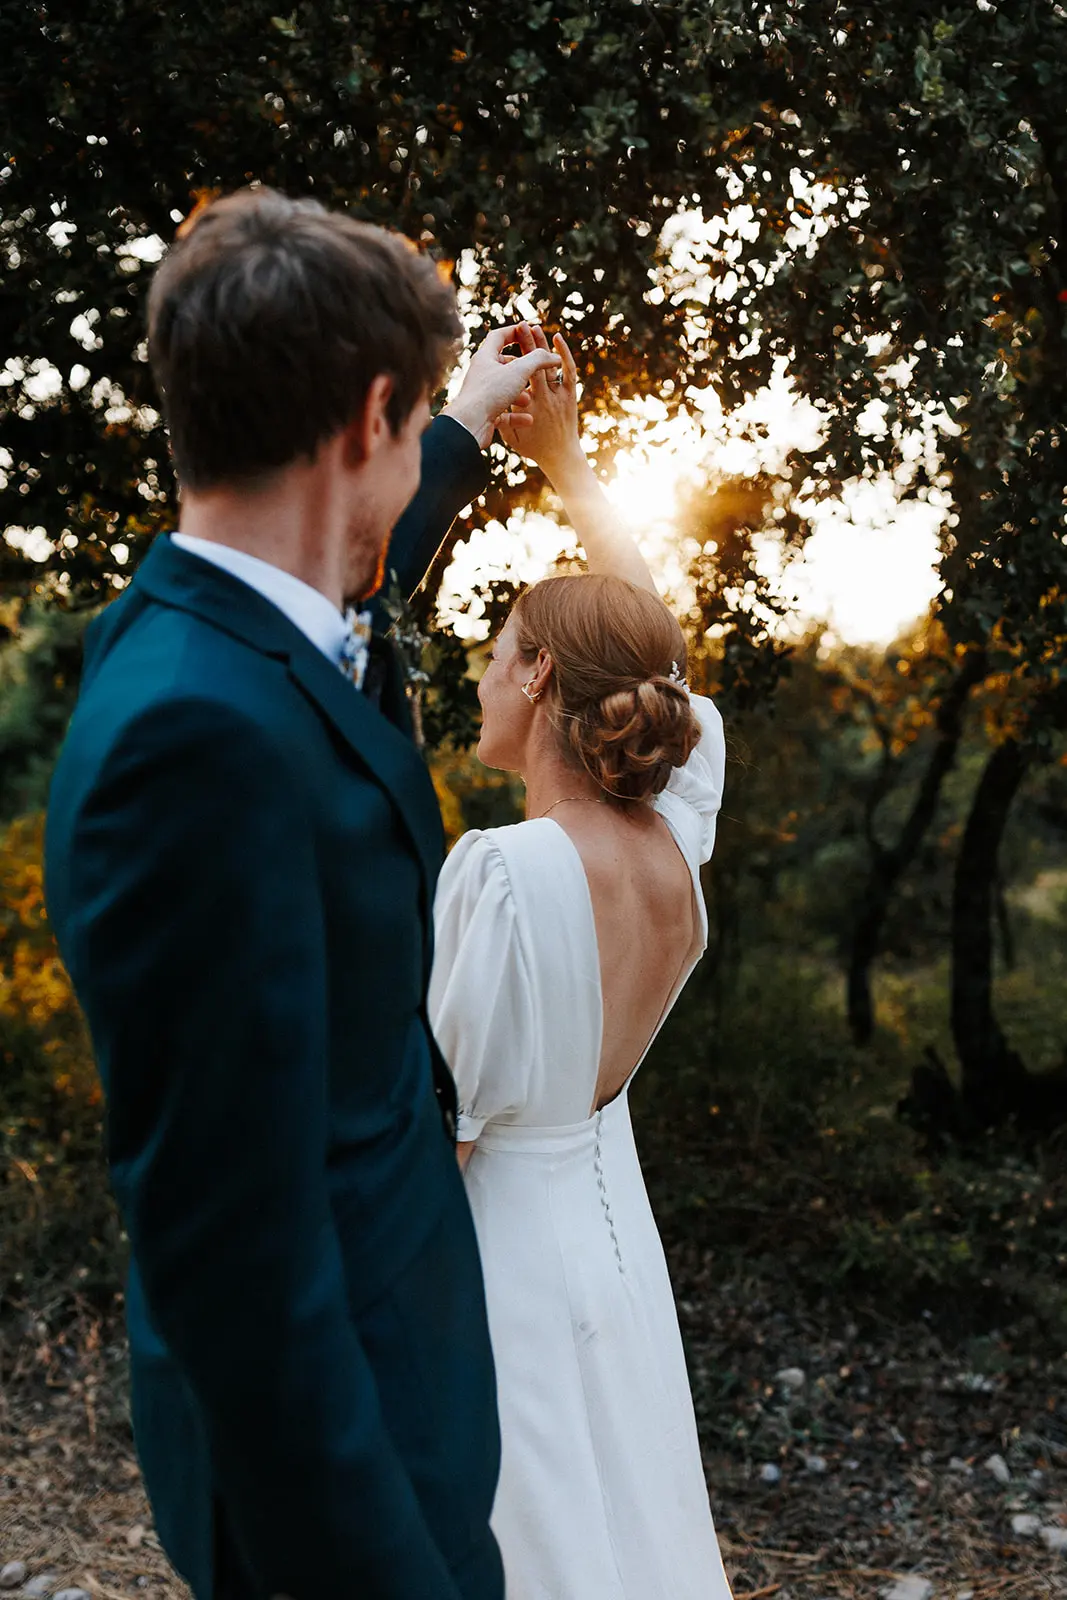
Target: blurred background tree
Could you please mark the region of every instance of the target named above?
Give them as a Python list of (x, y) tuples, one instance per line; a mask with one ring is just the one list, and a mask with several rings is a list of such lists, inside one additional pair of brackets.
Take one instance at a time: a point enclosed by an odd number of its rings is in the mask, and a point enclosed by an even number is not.
[[(353, 9), (307, 2), (279, 17), (253, 0), (203, 12), (130, 0), (49, 1), (6, 10), (0, 24), (6, 164), (0, 177), (5, 284), (0, 325), (8, 389), (0, 433), (18, 523), (43, 529), (54, 547), (41, 565), (80, 591), (106, 592), (157, 528), (174, 522), (174, 492), (144, 349), (143, 299), (151, 262), (196, 201), (255, 179), (395, 225), (453, 262), (468, 252), (477, 275), (470, 294), (476, 318), (502, 320), (524, 289), (559, 322), (579, 324), (583, 370), (591, 403), (653, 387), (678, 399), (702, 352), (686, 353), (685, 306), (650, 300), (661, 223), (716, 172), (708, 150), (712, 96), (695, 8), (606, 4), (368, 5)], [(14, 582), (20, 566), (9, 550), (5, 577)], [(725, 172), (715, 180), (724, 207), (729, 197)]]
[[(84, 1043), (33, 892), (47, 774), (77, 686), (79, 636), (88, 614), (126, 582), (155, 532), (175, 524), (175, 491), (144, 349), (144, 297), (152, 266), (183, 217), (211, 194), (257, 180), (395, 225), (454, 265), (471, 331), (521, 314), (565, 327), (580, 353), (591, 450), (609, 472), (633, 438), (617, 421), (653, 395), (667, 424), (721, 416), (726, 430), (784, 373), (815, 422), (777, 447), (759, 419), (741, 422), (753, 467), (738, 472), (710, 422), (694, 451), (676, 534), (694, 683), (719, 693), (730, 727), (729, 791), (709, 893), (711, 952), (637, 1088), (660, 1206), (682, 1228), (726, 1227), (748, 1248), (737, 1196), (750, 1187), (796, 1234), (813, 1283), (942, 1285), (946, 1304), (987, 1303), (1008, 1280), (996, 1205), (973, 1202), (950, 1158), (930, 1182), (922, 1144), (893, 1115), (902, 1096), (929, 1138), (1021, 1150), (1046, 1278), (1063, 1222), (1055, 1124), (1064, 1118), (1064, 597), (1064, 158), (1067, 151), (1067, 18), (1063, 6), (941, 0), (879, 10), (838, 0), (609, 0), (300, 4), (282, 14), (249, 0), (203, 10), (130, 0), (43, 0), (0, 10), (0, 510), (0, 824), (6, 832), (0, 951), (0, 1113), (8, 1162), (1, 1198), (18, 1208), (24, 1276), (37, 1248), (26, 1197), (71, 1163), (54, 1134), (62, 1126), (87, 1175), (99, 1113)], [(817, 510), (860, 486), (888, 484), (895, 501), (928, 506), (943, 529), (940, 600), (886, 651), (792, 625), (777, 566), (803, 550)], [(439, 790), (451, 832), (515, 816), (516, 795), (470, 756), (472, 651), (446, 628), (431, 643), (442, 689), (427, 707)], [(537, 479), (496, 446), (499, 470), (476, 522), (534, 507), (559, 515)], [(106, 1252), (119, 1244), (76, 1185), (49, 1210)], [(828, 1197), (822, 1232), (802, 1234), (804, 1185)], [(1033, 1304), (1049, 1326), (1064, 1311), (1034, 1271)], [(1018, 1272), (995, 1308), (1019, 1304)], [(490, 624), (510, 591), (487, 592)], [(438, 569), (420, 607), (432, 621)]]

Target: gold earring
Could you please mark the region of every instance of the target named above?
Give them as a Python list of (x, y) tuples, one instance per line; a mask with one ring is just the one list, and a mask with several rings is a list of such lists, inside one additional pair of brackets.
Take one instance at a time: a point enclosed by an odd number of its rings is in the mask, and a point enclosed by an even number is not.
[(530, 682), (521, 686), (521, 691), (533, 705), (541, 698), (542, 691), (532, 692), (532, 687), (533, 679)]

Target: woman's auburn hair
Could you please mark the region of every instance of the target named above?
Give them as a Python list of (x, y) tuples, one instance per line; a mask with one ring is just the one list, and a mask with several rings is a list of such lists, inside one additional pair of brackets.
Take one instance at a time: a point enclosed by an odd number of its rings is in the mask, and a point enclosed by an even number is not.
[(686, 660), (685, 638), (675, 617), (655, 594), (619, 577), (586, 574), (550, 577), (534, 585), (520, 596), (514, 608), (517, 647), (524, 658), (533, 660), (543, 648), (552, 659), (552, 673), (547, 689), (547, 708), (565, 751), (601, 788), (608, 799), (623, 804), (649, 800), (666, 786), (672, 770), (684, 764), (699, 740), (701, 729), (682, 683), (671, 678), (672, 670), (684, 679)]

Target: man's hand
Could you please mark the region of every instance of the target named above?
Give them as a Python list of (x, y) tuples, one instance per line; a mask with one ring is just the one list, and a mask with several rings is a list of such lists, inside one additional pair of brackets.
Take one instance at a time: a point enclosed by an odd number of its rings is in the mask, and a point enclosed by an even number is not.
[[(473, 355), (459, 394), (441, 413), (465, 425), (484, 450), (498, 425), (521, 429), (527, 425), (527, 388), (535, 374), (559, 368), (562, 360), (557, 353), (534, 341), (525, 323), (491, 332)], [(527, 352), (517, 358), (504, 355), (505, 346), (517, 343)]]
[[(588, 471), (588, 464), (581, 447), (578, 408), (578, 374), (573, 356), (563, 336), (557, 333), (553, 339), (553, 347), (563, 363), (557, 373), (539, 372), (531, 382), (527, 405), (523, 412), (521, 429), (513, 426), (509, 417), (501, 420), (500, 427), (502, 440), (513, 451), (538, 465), (560, 493), (565, 485), (573, 492), (575, 476), (583, 477)], [(524, 325), (518, 331), (518, 343), (524, 359), (537, 350), (547, 353), (550, 347), (543, 328)]]

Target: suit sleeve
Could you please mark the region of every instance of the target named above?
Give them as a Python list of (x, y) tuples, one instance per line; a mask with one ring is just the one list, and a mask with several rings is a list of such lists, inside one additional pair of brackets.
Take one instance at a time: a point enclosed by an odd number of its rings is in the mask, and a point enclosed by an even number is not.
[(348, 1312), (342, 1260), (327, 1188), (328, 1057), (326, 932), (313, 834), (295, 773), (260, 728), (225, 707), (195, 703), (156, 711), (129, 732), (99, 780), (74, 836), (80, 922), (73, 937), (94, 951), (90, 1020), (108, 1082), (111, 1161), (152, 1320), (181, 1365), (206, 1419), (221, 1495), (246, 1560), (263, 1594), (361, 1596), (371, 1600), (460, 1600), (384, 1422), (373, 1373)]
[(422, 581), (459, 511), (484, 491), (488, 478), (485, 457), (471, 433), (451, 417), (437, 417), (423, 437), (420, 489), (395, 528), (390, 547), (389, 566), (396, 574), (401, 593), (411, 596)]

